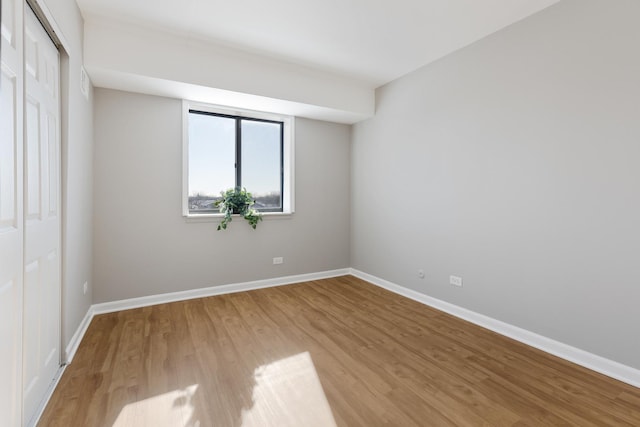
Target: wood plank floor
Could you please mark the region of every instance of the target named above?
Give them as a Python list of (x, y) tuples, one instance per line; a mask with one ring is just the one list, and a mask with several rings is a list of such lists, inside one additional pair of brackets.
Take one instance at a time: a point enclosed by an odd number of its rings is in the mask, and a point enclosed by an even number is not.
[(640, 426), (640, 389), (616, 381), (379, 288), (351, 276), (167, 304), (97, 316), (93, 320), (72, 364), (67, 368), (42, 417), (39, 426), (223, 426), (469, 426)]

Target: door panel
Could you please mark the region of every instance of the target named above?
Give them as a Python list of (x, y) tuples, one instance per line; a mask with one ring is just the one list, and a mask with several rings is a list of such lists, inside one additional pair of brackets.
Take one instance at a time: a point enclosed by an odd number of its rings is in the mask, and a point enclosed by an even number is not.
[(16, 161), (17, 156), (16, 131), (15, 127), (16, 115), (15, 107), (17, 100), (16, 79), (9, 68), (3, 65), (0, 71), (0, 106), (2, 113), (0, 117), (0, 233), (15, 231), (18, 225), (17, 186), (18, 182), (17, 175), (18, 171)]
[(39, 103), (33, 99), (27, 99), (26, 104), (26, 172), (25, 177), (26, 181), (25, 190), (25, 197), (27, 201), (26, 208), (27, 219), (39, 219), (41, 212), (41, 188), (40, 172), (41, 156), (40, 119), (39, 121), (40, 112)]
[(23, 373), (23, 412), (25, 421), (31, 420), (47, 392), (60, 366), (60, 305), (61, 285), (60, 248), (61, 224), (59, 212), (60, 183), (59, 168), (60, 161), (59, 78), (59, 55), (55, 47), (31, 10), (27, 7), (25, 11), (25, 163), (25, 195), (24, 302)]
[(23, 133), (22, 129), (23, 115), (22, 95), (23, 91), (23, 63), (22, 50), (17, 48), (22, 45), (22, 2), (18, 0), (2, 0), (2, 19), (0, 27), (1, 56), (0, 61), (0, 344), (0, 424), (13, 427), (22, 425), (21, 413), (22, 391), (21, 378), (22, 366), (23, 266)]
[(0, 36), (6, 44), (2, 46), (2, 51), (11, 49), (15, 53), (17, 49), (18, 41), (18, 33), (16, 30), (19, 26), (20, 15), (18, 13), (19, 10), (17, 6), (21, 5), (21, 2), (17, 0), (7, 0), (2, 2), (2, 20), (0, 28)]
[(47, 117), (48, 146), (47, 148), (49, 178), (48, 181), (49, 185), (48, 192), (49, 196), (48, 207), (48, 217), (56, 217), (58, 213), (59, 188), (55, 183), (59, 182), (60, 172), (59, 164), (60, 158), (58, 138), (56, 137), (56, 133), (58, 118), (48, 112)]
[[(30, 332), (24, 336), (24, 353), (23, 364), (25, 397), (30, 395), (39, 380), (39, 357), (40, 349), (39, 344), (41, 340), (39, 319), (34, 316), (25, 316), (24, 321), (24, 330)], [(24, 279), (25, 314), (40, 310), (42, 296), (39, 287), (41, 270), (39, 261), (35, 260), (25, 266)]]

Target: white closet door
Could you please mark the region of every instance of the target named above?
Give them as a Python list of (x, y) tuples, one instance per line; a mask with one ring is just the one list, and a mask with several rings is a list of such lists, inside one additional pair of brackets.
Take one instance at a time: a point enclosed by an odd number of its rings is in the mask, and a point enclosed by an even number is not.
[(30, 421), (47, 392), (60, 366), (61, 271), (60, 166), (59, 53), (30, 8), (26, 7), (25, 13), (24, 50), (25, 97), (24, 118), (25, 127), (24, 142), (24, 219), (25, 233), (24, 266), (23, 405), (24, 421)]
[(22, 426), (21, 411), (22, 334), (23, 284), (23, 201), (22, 195), (23, 181), (23, 105), (22, 100), (23, 82), (22, 31), (22, 0), (2, 0), (2, 19), (0, 29), (1, 55), (0, 64), (0, 413), (0, 426)]

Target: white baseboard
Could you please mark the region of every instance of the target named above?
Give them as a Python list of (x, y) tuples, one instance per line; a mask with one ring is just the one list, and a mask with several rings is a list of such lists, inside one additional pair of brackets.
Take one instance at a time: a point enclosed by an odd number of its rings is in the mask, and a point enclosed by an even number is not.
[(95, 315), (165, 303), (218, 295), (252, 290), (285, 285), (346, 275), (350, 274), (351, 269), (347, 268), (321, 272), (297, 275), (247, 282), (196, 289), (185, 291), (161, 294), (92, 305), (89, 309), (67, 346), (65, 353), (65, 360), (67, 364), (71, 363), (81, 341), (84, 336), (91, 321)]
[(92, 306), (94, 315), (166, 303), (198, 298), (253, 290), (328, 278), (346, 275), (350, 274), (350, 268), (333, 270), (315, 273), (288, 276), (269, 279), (210, 287), (155, 295), (96, 304)]
[(529, 331), (492, 318), (418, 292), (363, 272), (352, 268), (350, 273), (354, 276), (387, 290), (437, 309), (528, 345), (615, 379), (640, 388), (640, 370), (619, 363)]
[(346, 268), (322, 272), (297, 275), (197, 289), (142, 297), (92, 305), (66, 348), (66, 363), (71, 362), (92, 319), (95, 315), (158, 304), (259, 289), (341, 276), (350, 274), (382, 288), (432, 307), (528, 345), (610, 377), (640, 388), (640, 370), (619, 363), (529, 331), (492, 318), (418, 292), (352, 268)]
[(88, 310), (76, 331), (69, 342), (65, 350), (65, 357), (64, 361), (68, 364), (71, 363), (81, 341), (85, 334), (94, 315), (93, 306), (90, 306)]
[(25, 421), (25, 425), (29, 427), (35, 427), (38, 423), (41, 417), (61, 378), (63, 373), (66, 368), (66, 365), (62, 365), (58, 370), (55, 375), (53, 380), (49, 386), (42, 400), (39, 404), (37, 409), (31, 420)]

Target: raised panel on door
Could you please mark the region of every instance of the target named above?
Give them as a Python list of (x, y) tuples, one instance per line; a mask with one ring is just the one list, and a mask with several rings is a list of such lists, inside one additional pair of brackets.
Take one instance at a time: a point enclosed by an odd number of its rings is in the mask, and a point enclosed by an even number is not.
[(17, 91), (16, 85), (17, 81), (16, 77), (9, 68), (2, 65), (0, 72), (0, 109), (1, 113), (0, 118), (0, 233), (6, 233), (17, 229), (18, 220), (18, 181), (17, 177), (18, 167), (16, 161), (18, 148), (16, 139), (17, 135), (15, 127), (16, 119), (16, 110), (15, 110)]
[[(21, 17), (16, 14), (19, 10), (16, 6), (22, 3), (15, 0), (2, 0), (2, 19), (0, 27), (0, 36), (3, 40), (2, 51), (9, 50), (15, 51), (17, 46), (19, 31), (15, 31), (19, 26), (19, 18)], [(3, 59), (5, 56), (3, 53)]]
[[(42, 350), (40, 346), (41, 340), (41, 324), (38, 317), (34, 316), (25, 316), (24, 321), (24, 330), (29, 332), (23, 337), (23, 372), (24, 390), (25, 396), (30, 396), (37, 385), (40, 378), (40, 354)], [(43, 297), (40, 286), (41, 266), (38, 259), (29, 263), (25, 266), (24, 281), (24, 289), (25, 313), (34, 313), (41, 310)], [(37, 405), (38, 401), (34, 401), (31, 405)], [(24, 411), (36, 409), (26, 408)]]
[(42, 184), (40, 175), (41, 169), (41, 155), (40, 116), (40, 106), (38, 100), (27, 97), (26, 101), (25, 120), (25, 146), (26, 144), (25, 156), (26, 160), (25, 165), (26, 170), (25, 181), (26, 216), (27, 220), (39, 219), (41, 215), (41, 188)]
[(61, 227), (59, 206), (60, 190), (60, 166), (59, 57), (57, 50), (31, 10), (27, 7), (25, 13), (25, 74), (25, 123), (24, 176), (25, 200), (24, 224), (25, 230), (24, 271), (23, 417), (28, 422), (36, 415), (60, 366), (60, 302), (61, 298), (60, 235)]
[(1, 56), (0, 61), (0, 344), (0, 425), (12, 427), (22, 425), (21, 411), (22, 395), (22, 326), (23, 304), (23, 204), (22, 192), (23, 184), (23, 134), (22, 130), (23, 112), (22, 94), (23, 90), (23, 65), (22, 52), (18, 48), (22, 43), (22, 2), (17, 0), (2, 0), (2, 19), (0, 27)]
[(48, 178), (49, 187), (47, 190), (49, 196), (48, 205), (48, 217), (54, 217), (58, 216), (59, 185), (55, 185), (58, 183), (60, 176), (60, 148), (57, 136), (57, 126), (59, 122), (58, 118), (49, 112), (47, 112), (47, 121), (48, 143), (46, 149), (47, 149), (49, 180)]

